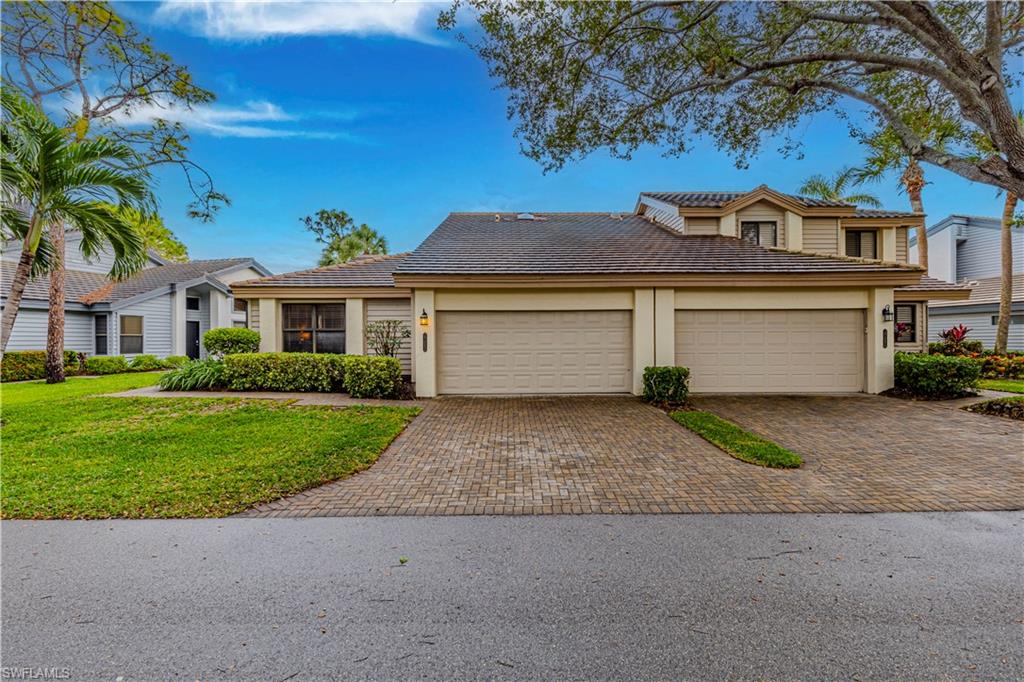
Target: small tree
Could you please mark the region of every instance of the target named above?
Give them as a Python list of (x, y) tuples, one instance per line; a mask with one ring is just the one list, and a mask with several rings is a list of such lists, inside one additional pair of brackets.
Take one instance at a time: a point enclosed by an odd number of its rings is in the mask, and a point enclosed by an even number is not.
[(400, 320), (381, 320), (366, 324), (367, 345), (374, 354), (383, 356), (396, 357), (403, 342), (411, 337), (411, 331), (406, 323)]
[(321, 209), (314, 214), (300, 219), (304, 226), (315, 235), (316, 241), (323, 246), (319, 263), (321, 267), (347, 262), (361, 255), (388, 253), (388, 246), (385, 238), (366, 224), (356, 226), (353, 220), (345, 211), (334, 209)]

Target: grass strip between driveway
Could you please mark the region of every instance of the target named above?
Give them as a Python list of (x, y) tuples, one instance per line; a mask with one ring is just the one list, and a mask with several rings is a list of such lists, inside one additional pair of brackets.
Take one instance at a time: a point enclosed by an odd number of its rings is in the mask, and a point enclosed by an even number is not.
[(154, 384), (159, 374), (70, 379), (63, 385), (32, 383), (2, 386), (3, 469), (0, 484), (0, 518), (43, 519), (220, 517), (350, 475), (370, 466), (420, 410), (416, 408), (384, 406), (292, 406), (291, 401), (230, 398), (118, 398), (99, 395)]
[(979, 381), (979, 388), (998, 391), (1024, 394), (1024, 380), (1020, 379), (990, 379)]
[(796, 468), (802, 465), (802, 459), (799, 455), (757, 435), (744, 430), (735, 424), (708, 412), (700, 411), (676, 411), (670, 414), (674, 420), (732, 456), (742, 461), (771, 468)]

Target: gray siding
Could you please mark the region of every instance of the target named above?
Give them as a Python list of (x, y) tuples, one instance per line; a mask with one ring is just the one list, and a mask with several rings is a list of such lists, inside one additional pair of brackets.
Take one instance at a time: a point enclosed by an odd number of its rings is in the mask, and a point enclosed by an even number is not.
[[(996, 325), (992, 324), (992, 317), (998, 314), (997, 306), (993, 306), (991, 311), (981, 312), (936, 314), (935, 309), (929, 314), (929, 327), (928, 336), (930, 342), (940, 341), (939, 333), (958, 324), (963, 324), (971, 328), (968, 339), (981, 340), (986, 348), (991, 348), (995, 343)], [(1009, 328), (1008, 348), (1012, 350), (1024, 350), (1024, 325), (1015, 325), (1011, 324)]]
[[(402, 320), (413, 332), (412, 323), (411, 299), (365, 299), (366, 323), (389, 319)], [(404, 374), (411, 374), (411, 339), (406, 339), (403, 343), (397, 357), (401, 362)], [(367, 347), (367, 354), (372, 352)]]
[(120, 309), (112, 317), (113, 333), (110, 339), (111, 355), (120, 354), (120, 341), (119, 336), (120, 326), (119, 317), (123, 315), (143, 315), (143, 353), (165, 357), (172, 354), (171, 316), (172, 312), (171, 296), (167, 294), (140, 303)]
[[(10, 351), (41, 350), (46, 349), (48, 312), (44, 310), (24, 309), (19, 310), (8, 346)], [(92, 313), (74, 312), (65, 312), (65, 349), (84, 353), (92, 354), (94, 349), (93, 328), (93, 317)]]
[[(966, 240), (956, 246), (957, 281), (980, 279), (1001, 276), (1001, 266), (1000, 230), (973, 226), (969, 226)], [(1013, 240), (1013, 273), (1024, 273), (1024, 235), (1019, 229), (1014, 231)]]

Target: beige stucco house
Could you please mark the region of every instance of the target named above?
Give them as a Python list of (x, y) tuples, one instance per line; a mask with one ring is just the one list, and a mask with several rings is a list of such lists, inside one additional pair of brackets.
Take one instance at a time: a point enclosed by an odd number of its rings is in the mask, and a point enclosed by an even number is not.
[(785, 194), (763, 186), (749, 192), (642, 193), (633, 212), (513, 214), (453, 213), (411, 254), (363, 257), (347, 264), (233, 283), (234, 296), (249, 301), (250, 326), (260, 331), (263, 349), (366, 353), (365, 324), (379, 318), (405, 319), (414, 332), (401, 357), (421, 397), (449, 394), (640, 393), (643, 368), (654, 365), (689, 366), (693, 392), (811, 393), (880, 392), (892, 387), (894, 351), (923, 349), (927, 338), (927, 299), (966, 299), (968, 288), (927, 278), (919, 267), (907, 263), (909, 230), (925, 219), (921, 214), (858, 209), (854, 206)]

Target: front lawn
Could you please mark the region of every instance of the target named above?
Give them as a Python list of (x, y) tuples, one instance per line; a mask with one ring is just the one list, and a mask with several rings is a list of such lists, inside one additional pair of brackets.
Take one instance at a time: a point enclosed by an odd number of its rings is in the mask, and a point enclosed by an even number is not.
[(708, 412), (698, 411), (675, 411), (670, 416), (676, 421), (732, 456), (746, 462), (772, 468), (796, 468), (802, 465), (802, 459), (799, 455), (755, 434), (746, 431), (735, 424)]
[(1024, 379), (986, 379), (979, 382), (979, 388), (997, 391), (1016, 393), (1020, 393), (1024, 394)]
[(160, 376), (135, 374), (92, 378), (72, 378), (62, 385), (31, 383), (3, 386), (0, 401), (2, 409), (2, 470), (0, 474), (0, 515), (4, 518), (148, 518), (222, 516), (343, 477), (369, 467), (418, 412), (418, 408), (293, 406), (286, 402), (215, 398), (116, 398), (87, 396), (126, 390), (155, 383)]

